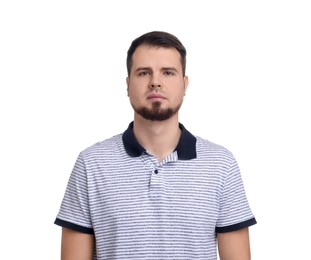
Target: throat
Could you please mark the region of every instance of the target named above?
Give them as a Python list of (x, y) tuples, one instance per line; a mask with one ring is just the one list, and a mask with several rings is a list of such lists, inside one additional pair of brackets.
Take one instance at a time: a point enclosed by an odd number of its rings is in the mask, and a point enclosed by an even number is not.
[(158, 158), (158, 162), (160, 162), (168, 156), (172, 154), (175, 150), (179, 142), (181, 133), (181, 131), (178, 127), (178, 132), (172, 135), (171, 134), (163, 136), (159, 136), (155, 137), (155, 136), (151, 137), (144, 141), (143, 147), (149, 152)]

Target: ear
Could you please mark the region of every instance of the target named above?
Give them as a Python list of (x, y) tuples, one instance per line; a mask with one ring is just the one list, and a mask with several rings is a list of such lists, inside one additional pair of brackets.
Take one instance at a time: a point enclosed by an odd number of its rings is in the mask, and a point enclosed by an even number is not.
[(129, 77), (126, 77), (127, 93), (127, 96), (129, 96), (128, 89), (129, 91), (129, 81), (130, 81)]
[(185, 75), (184, 78), (184, 97), (186, 95), (186, 91), (189, 84), (189, 81), (188, 76)]

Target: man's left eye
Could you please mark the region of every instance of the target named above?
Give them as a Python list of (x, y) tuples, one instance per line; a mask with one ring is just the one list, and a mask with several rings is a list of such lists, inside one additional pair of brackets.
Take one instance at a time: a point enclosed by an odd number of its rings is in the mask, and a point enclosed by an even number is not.
[(173, 75), (175, 74), (171, 71), (165, 71), (164, 74), (167, 75)]

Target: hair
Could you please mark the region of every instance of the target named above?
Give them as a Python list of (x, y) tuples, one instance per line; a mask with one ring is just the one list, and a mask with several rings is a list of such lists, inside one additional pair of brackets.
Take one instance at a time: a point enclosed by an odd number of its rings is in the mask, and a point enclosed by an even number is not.
[(186, 49), (177, 37), (169, 33), (161, 31), (153, 31), (144, 34), (133, 40), (128, 50), (127, 54), (127, 58), (126, 62), (128, 75), (129, 76), (132, 68), (133, 62), (132, 57), (135, 51), (139, 46), (143, 45), (159, 47), (170, 48), (175, 48), (179, 53), (181, 57), (182, 70), (183, 76), (185, 76), (186, 68)]

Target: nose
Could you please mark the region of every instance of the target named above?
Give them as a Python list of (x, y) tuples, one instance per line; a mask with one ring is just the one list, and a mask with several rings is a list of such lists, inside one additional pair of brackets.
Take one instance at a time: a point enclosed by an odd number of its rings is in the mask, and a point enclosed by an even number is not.
[(150, 84), (150, 88), (153, 88), (151, 89), (156, 88), (161, 88), (161, 84), (153, 83)]
[(152, 89), (154, 89), (161, 88), (162, 86), (161, 82), (160, 81), (160, 80), (153, 76), (150, 81), (149, 87)]

